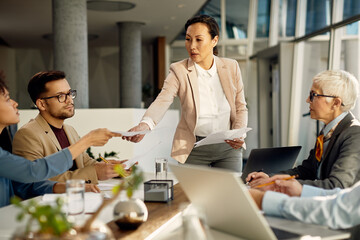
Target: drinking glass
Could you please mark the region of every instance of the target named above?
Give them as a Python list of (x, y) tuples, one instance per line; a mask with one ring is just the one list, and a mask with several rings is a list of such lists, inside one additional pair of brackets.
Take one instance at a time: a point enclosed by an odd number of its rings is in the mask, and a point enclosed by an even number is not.
[(166, 180), (167, 178), (167, 171), (168, 165), (167, 167), (168, 160), (165, 158), (155, 158), (155, 179), (158, 180)]
[(69, 220), (70, 221), (74, 223), (76, 225), (80, 225), (82, 224), (84, 220), (85, 204), (84, 196), (85, 192), (85, 181), (81, 179), (72, 179), (66, 181), (66, 185), (67, 205), (67, 213)]

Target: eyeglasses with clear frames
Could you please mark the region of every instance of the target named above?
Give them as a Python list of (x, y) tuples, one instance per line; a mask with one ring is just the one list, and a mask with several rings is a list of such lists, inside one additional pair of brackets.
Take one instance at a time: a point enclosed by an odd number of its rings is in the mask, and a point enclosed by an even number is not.
[[(335, 98), (339, 98), (336, 96), (332, 96), (328, 95), (318, 94), (312, 91), (310, 91), (309, 98), (310, 102), (313, 102), (314, 97), (326, 97)], [(343, 102), (342, 104), (341, 102), (341, 106), (344, 106)]]
[(77, 91), (75, 90), (70, 90), (67, 94), (63, 93), (58, 95), (42, 98), (40, 99), (49, 99), (54, 98), (56, 97), (60, 103), (62, 103), (66, 101), (68, 96), (72, 98), (70, 99), (75, 99), (77, 95)]

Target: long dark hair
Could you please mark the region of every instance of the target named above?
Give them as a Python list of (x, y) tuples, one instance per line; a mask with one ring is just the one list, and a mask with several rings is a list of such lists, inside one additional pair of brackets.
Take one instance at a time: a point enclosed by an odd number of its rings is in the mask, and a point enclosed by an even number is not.
[[(212, 39), (213, 39), (217, 36), (219, 36), (219, 27), (215, 19), (214, 18), (207, 15), (200, 15), (189, 19), (186, 23), (185, 26), (185, 31), (187, 31), (188, 27), (193, 24), (198, 23), (203, 23), (207, 25), (208, 29)], [(218, 54), (218, 50), (216, 45), (213, 49), (213, 54), (217, 56)]]

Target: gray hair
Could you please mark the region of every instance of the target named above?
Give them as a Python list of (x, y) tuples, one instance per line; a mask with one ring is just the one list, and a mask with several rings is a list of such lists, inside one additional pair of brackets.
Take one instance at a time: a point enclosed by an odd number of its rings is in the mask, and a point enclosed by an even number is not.
[(321, 89), (323, 94), (328, 95), (339, 97), (341, 99), (344, 106), (341, 106), (342, 113), (348, 111), (354, 108), (356, 103), (357, 98), (359, 94), (359, 84), (357, 79), (350, 73), (343, 70), (327, 70), (317, 74), (313, 79), (313, 83), (317, 85)]

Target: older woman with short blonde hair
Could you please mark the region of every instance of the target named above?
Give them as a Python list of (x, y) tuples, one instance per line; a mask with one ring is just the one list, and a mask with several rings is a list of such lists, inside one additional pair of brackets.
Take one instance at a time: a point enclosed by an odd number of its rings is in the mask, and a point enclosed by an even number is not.
[[(306, 101), (309, 105), (310, 115), (312, 119), (322, 121), (325, 125), (317, 138), (314, 149), (311, 150), (308, 158), (297, 167), (283, 172), (290, 175), (296, 175), (300, 183), (319, 187), (327, 189), (351, 187), (355, 183), (360, 180), (360, 123), (353, 115), (350, 110), (354, 108), (359, 92), (359, 84), (357, 79), (351, 74), (342, 70), (329, 70), (319, 73), (314, 77), (309, 96)], [(247, 180), (253, 179), (250, 184), (252, 187), (278, 179), (287, 177), (283, 175), (276, 175), (271, 178), (265, 173), (254, 172), (247, 175)], [(263, 190), (276, 190), (276, 185), (272, 185)]]

